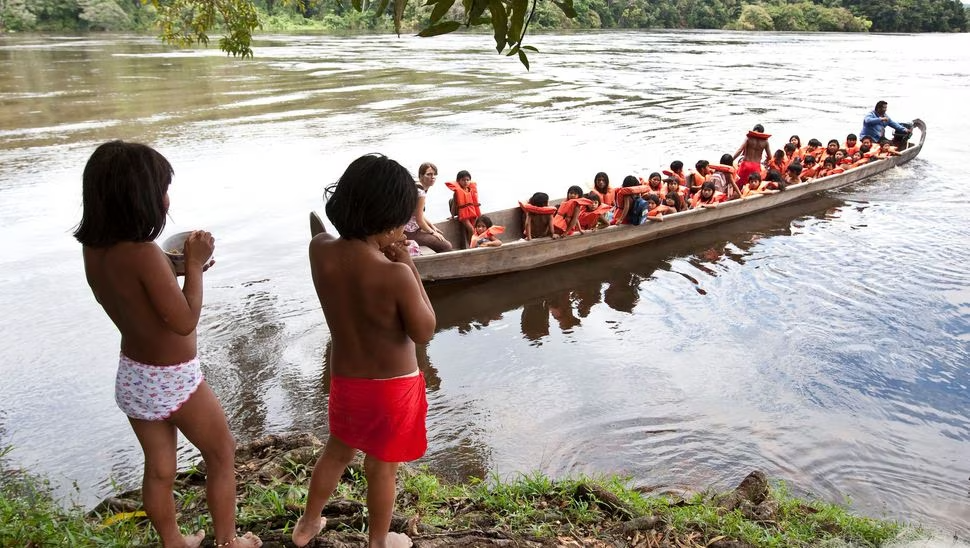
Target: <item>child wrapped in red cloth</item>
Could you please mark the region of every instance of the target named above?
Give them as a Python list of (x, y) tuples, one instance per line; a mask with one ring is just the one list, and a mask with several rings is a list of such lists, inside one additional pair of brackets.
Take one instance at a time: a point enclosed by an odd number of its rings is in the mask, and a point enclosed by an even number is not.
[(330, 435), (311, 475), (305, 512), (293, 529), (292, 540), (296, 546), (307, 546), (327, 523), (321, 513), (345, 469), (359, 450), (365, 452), (364, 467), (367, 489), (369, 547), (405, 547), (412, 543), (405, 534), (389, 531), (396, 492), (395, 481), (399, 463), (422, 457), (427, 445), (425, 421), (427, 410), (424, 378), (418, 368), (415, 344), (427, 344), (435, 330), (435, 314), (407, 248), (404, 229), (418, 202), (417, 190), (408, 171), (396, 162), (381, 155), (366, 155), (352, 162), (337, 183), (327, 188), (326, 214), (341, 238), (323, 232), (312, 239), (309, 250), (312, 279), (330, 331), (332, 349), (329, 364), (331, 382), (328, 408)]

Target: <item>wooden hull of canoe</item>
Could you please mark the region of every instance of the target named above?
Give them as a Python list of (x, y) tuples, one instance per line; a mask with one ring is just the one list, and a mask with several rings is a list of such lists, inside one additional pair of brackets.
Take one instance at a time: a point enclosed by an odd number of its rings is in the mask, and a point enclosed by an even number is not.
[[(496, 225), (506, 226), (502, 246), (419, 256), (413, 260), (424, 282), (466, 279), (533, 269), (582, 258), (639, 244), (734, 219), (814, 196), (822, 192), (842, 187), (883, 172), (913, 159), (919, 154), (926, 137), (926, 127), (922, 121), (916, 120), (913, 125), (921, 131), (919, 143), (906, 149), (898, 156), (882, 160), (839, 174), (788, 187), (784, 192), (721, 203), (716, 208), (693, 210), (665, 216), (663, 222), (647, 222), (639, 226), (617, 226), (554, 240), (547, 238), (526, 241), (520, 238), (522, 231), (522, 216), (518, 207), (486, 213)], [(454, 219), (436, 224), (453, 244), (462, 240), (460, 225)]]

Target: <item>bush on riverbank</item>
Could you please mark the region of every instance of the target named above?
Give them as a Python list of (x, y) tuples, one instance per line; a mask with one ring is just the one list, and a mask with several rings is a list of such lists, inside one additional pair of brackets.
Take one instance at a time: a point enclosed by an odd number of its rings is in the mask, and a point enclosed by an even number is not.
[[(457, 485), (447, 484), (428, 472), (402, 467), (397, 510), (391, 528), (411, 535), (417, 548), (437, 548), (451, 546), (701, 546), (722, 547), (816, 546), (833, 542), (861, 546), (880, 546), (898, 537), (902, 528), (898, 523), (853, 516), (844, 507), (793, 498), (782, 485), (770, 488), (762, 473), (753, 472), (733, 491), (726, 493), (700, 493), (686, 498), (642, 495), (621, 478), (552, 480), (538, 473), (507, 481), (496, 478)], [(76, 506), (65, 509), (56, 504), (46, 484), (23, 473), (4, 470), (0, 462), (0, 546), (129, 546), (149, 544), (158, 541), (139, 509), (140, 493), (136, 490), (109, 498), (86, 516)], [(292, 525), (301, 513), (310, 471), (322, 445), (310, 435), (282, 438), (270, 435), (237, 450), (237, 474), (239, 478), (239, 528), (260, 534), (269, 548), (287, 543)], [(324, 513), (329, 518), (326, 528), (312, 546), (366, 546), (365, 482), (360, 462), (349, 467)], [(180, 474), (175, 490), (181, 525), (187, 531), (211, 528), (204, 498), (204, 465)]]

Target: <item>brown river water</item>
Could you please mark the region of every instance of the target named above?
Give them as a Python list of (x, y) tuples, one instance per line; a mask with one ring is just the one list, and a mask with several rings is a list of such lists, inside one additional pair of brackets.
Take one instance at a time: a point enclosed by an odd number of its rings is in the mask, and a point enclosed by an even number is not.
[[(730, 486), (754, 468), (787, 482), (795, 493), (850, 504), (859, 513), (916, 522), (966, 539), (970, 532), (970, 210), (966, 203), (970, 35), (872, 35), (697, 32), (613, 32), (536, 36), (531, 72), (492, 51), (488, 34), (420, 39), (390, 36), (267, 36), (257, 40), (254, 60), (230, 59), (214, 49), (174, 50), (142, 36), (0, 36), (0, 446), (10, 445), (9, 462), (49, 476), (64, 494), (86, 505), (139, 481), (142, 453), (112, 395), (119, 337), (87, 289), (72, 228), (80, 216), (80, 173), (96, 145), (114, 137), (151, 143), (170, 159), (176, 169), (168, 233), (204, 227), (217, 235), (216, 265), (206, 276), (206, 302), (198, 334), (205, 370), (241, 442), (268, 433), (311, 431), (326, 436), (328, 331), (309, 280), (307, 212), (322, 207), (321, 191), (358, 155), (379, 150), (415, 170), (422, 161), (436, 161), (442, 176), (429, 195), (428, 214), (438, 220), (448, 213), (444, 182), (466, 168), (480, 184), (484, 210), (506, 208), (540, 190), (561, 197), (570, 184), (590, 185), (595, 172), (605, 170), (617, 184), (627, 173), (645, 176), (679, 158), (688, 165), (734, 151), (751, 125), (763, 123), (777, 147), (793, 134), (824, 141), (860, 131), (862, 118), (882, 98), (897, 122), (921, 117), (929, 127), (927, 143), (917, 160), (885, 174), (776, 211), (572, 264), (433, 290), (440, 331), (419, 354), (429, 382), (429, 452), (420, 462), (448, 478), (541, 472), (553, 476), (620, 473), (642, 488), (673, 493)], [(182, 442), (183, 463), (195, 459), (194, 449)]]

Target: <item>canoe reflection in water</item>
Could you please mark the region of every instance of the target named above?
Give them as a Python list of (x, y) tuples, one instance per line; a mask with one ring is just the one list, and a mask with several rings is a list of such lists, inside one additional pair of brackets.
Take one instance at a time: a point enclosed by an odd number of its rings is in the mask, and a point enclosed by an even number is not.
[[(692, 283), (687, 291), (706, 295), (702, 280), (697, 279), (698, 272), (714, 278), (723, 267), (715, 266), (724, 261), (744, 265), (751, 249), (765, 237), (792, 235), (792, 228), (808, 218), (824, 220), (838, 215), (845, 202), (830, 196), (824, 196), (809, 202), (803, 202), (663, 240), (578, 261), (538, 269), (464, 282), (434, 284), (426, 287), (436, 312), (438, 332), (453, 329), (465, 334), (503, 319), (504, 315), (521, 308), (521, 333), (533, 344), (539, 344), (550, 335), (553, 319), (563, 334), (573, 334), (601, 303), (616, 311), (631, 315), (641, 303), (641, 293), (649, 287), (647, 283), (658, 270), (677, 273)], [(678, 271), (677, 261), (685, 261), (693, 268), (691, 273)], [(669, 302), (676, 301), (677, 295), (662, 300)]]

